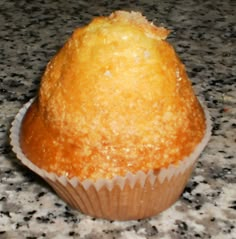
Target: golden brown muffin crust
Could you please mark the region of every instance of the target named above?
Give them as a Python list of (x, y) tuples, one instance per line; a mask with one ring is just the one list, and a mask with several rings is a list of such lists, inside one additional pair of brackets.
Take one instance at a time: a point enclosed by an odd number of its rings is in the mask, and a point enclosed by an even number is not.
[(88, 26), (77, 29), (56, 56), (49, 62), (41, 83), (38, 97), (26, 115), (22, 125), (21, 136), (21, 144), (24, 152), (32, 162), (45, 170), (70, 177), (77, 176), (81, 179), (87, 179), (110, 178), (116, 175), (124, 175), (129, 171), (134, 173), (140, 170), (158, 169), (171, 163), (177, 162), (190, 154), (203, 137), (205, 129), (205, 118), (201, 107), (192, 89), (191, 84), (186, 74), (185, 69), (170, 44), (164, 40), (169, 32), (165, 29), (157, 27), (150, 23), (139, 13), (118, 11), (107, 17), (96, 18)]

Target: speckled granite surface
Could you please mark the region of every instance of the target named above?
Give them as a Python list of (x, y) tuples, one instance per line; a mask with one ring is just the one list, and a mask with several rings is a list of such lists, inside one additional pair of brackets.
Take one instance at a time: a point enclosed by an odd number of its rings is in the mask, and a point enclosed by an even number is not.
[[(235, 23), (236, 5), (234, 1), (227, 0), (223, 1), (180, 1), (168, 0), (164, 2), (160, 1), (113, 1), (83, 1), (79, 0), (57, 1), (2, 0), (0, 4), (0, 50), (1, 54), (0, 61), (0, 239), (23, 238), (75, 238), (90, 239), (103, 238), (107, 239), (118, 238), (142, 239), (147, 238), (169, 238), (173, 239), (192, 238), (206, 238), (229, 239), (236, 238), (236, 133), (236, 49), (235, 45), (236, 35)], [(138, 10), (156, 23), (160, 23), (172, 30), (169, 40), (175, 47), (181, 58), (185, 63), (196, 93), (206, 101), (213, 119), (213, 135), (209, 144), (197, 164), (195, 171), (179, 201), (168, 210), (157, 216), (149, 219), (125, 222), (114, 222), (91, 218), (71, 209), (55, 195), (53, 191), (40, 178), (20, 164), (11, 150), (8, 137), (10, 124), (14, 116), (23, 104), (36, 94), (40, 78), (46, 64), (69, 36), (74, 28), (89, 22), (95, 15), (106, 15), (115, 9)]]

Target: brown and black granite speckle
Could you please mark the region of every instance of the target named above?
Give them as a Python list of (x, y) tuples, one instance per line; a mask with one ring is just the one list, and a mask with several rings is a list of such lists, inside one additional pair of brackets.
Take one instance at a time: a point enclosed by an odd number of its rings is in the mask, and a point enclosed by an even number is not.
[[(96, 238), (110, 239), (114, 238), (149, 239), (160, 238), (169, 239), (192, 239), (197, 238), (231, 239), (236, 238), (236, 193), (235, 189), (236, 181), (236, 69), (235, 61), (236, 53), (235, 42), (236, 38), (235, 19), (236, 4), (232, 0), (219, 1), (172, 0), (162, 1), (145, 0), (94, 1), (72, 0), (44, 1), (14, 0), (0, 2), (0, 30), (1, 34), (0, 43), (0, 190), (0, 239), (8, 239), (79, 238), (83, 239)], [(155, 23), (169, 28), (172, 32), (168, 39), (174, 46), (180, 57), (184, 62), (197, 94), (206, 101), (213, 119), (213, 135), (207, 148), (197, 163), (196, 168), (180, 200), (168, 210), (157, 216), (149, 219), (125, 222), (107, 221), (91, 218), (69, 208), (55, 194), (42, 180), (19, 163), (12, 152), (9, 143), (8, 135), (10, 124), (14, 116), (21, 106), (36, 94), (39, 84), (41, 75), (48, 61), (62, 45), (76, 27), (86, 24), (95, 16), (109, 14), (116, 9), (133, 10), (140, 11)]]

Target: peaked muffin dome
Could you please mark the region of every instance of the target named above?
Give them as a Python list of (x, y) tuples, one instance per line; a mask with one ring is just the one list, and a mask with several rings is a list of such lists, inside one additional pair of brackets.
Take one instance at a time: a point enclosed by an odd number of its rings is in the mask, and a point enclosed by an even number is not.
[(70, 178), (75, 176), (83, 180), (87, 178), (95, 180), (99, 178), (110, 178), (116, 175), (124, 176), (128, 172), (136, 173), (139, 169), (145, 172), (151, 169), (158, 169), (179, 161), (190, 154), (203, 137), (206, 126), (203, 111), (194, 93), (184, 67), (170, 44), (165, 39), (170, 31), (161, 27), (157, 27), (147, 21), (140, 13), (132, 12), (117, 11), (108, 17), (98, 17), (85, 27), (77, 28), (62, 48), (49, 63), (43, 76), (38, 96), (24, 118), (21, 131), (21, 143), (24, 153), (38, 166), (50, 172), (54, 172), (58, 175), (65, 175)]

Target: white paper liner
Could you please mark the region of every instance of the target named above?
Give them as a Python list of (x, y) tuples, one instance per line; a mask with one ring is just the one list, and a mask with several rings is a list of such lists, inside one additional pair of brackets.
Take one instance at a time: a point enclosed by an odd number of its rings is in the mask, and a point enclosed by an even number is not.
[[(136, 174), (128, 173), (123, 177), (117, 176), (111, 179), (100, 179), (95, 182), (89, 179), (82, 181), (75, 177), (70, 179), (64, 176), (58, 176), (54, 173), (50, 173), (44, 170), (39, 168), (26, 158), (21, 149), (19, 140), (21, 123), (25, 113), (35, 99), (32, 99), (22, 107), (16, 116), (13, 122), (10, 131), (10, 139), (13, 150), (22, 163), (46, 180), (64, 200), (74, 207), (89, 215), (111, 219), (127, 220), (148, 217), (158, 212), (163, 210), (172, 204), (180, 195), (186, 184), (195, 162), (209, 141), (211, 133), (211, 123), (210, 116), (207, 109), (203, 106), (205, 114), (207, 126), (205, 136), (189, 157), (187, 157), (177, 164), (170, 164), (167, 168), (163, 168), (157, 171), (150, 170), (146, 173), (139, 171)], [(107, 198), (113, 201), (113, 204), (119, 204), (119, 200), (123, 205), (125, 201), (131, 201), (130, 196), (132, 196), (132, 189), (142, 196), (134, 196), (136, 200), (139, 199), (139, 213), (134, 210), (132, 215), (129, 215), (128, 211), (120, 212), (114, 212), (113, 207), (102, 210), (104, 203), (108, 204), (112, 202), (108, 200), (106, 203)], [(152, 212), (152, 210), (146, 208), (147, 213), (145, 215), (145, 204), (142, 208), (142, 198), (146, 198), (145, 197), (140, 189), (145, 191), (146, 186), (152, 191), (154, 187), (160, 188), (162, 184), (166, 195), (163, 197), (158, 197), (162, 202), (152, 199), (154, 205), (152, 205), (153, 209), (159, 202), (159, 207)], [(121, 192), (126, 195), (129, 194), (128, 199), (120, 198), (117, 200), (118, 197), (123, 197)], [(124, 209), (129, 210), (124, 205), (116, 206), (120, 210)], [(168, 192), (163, 184), (172, 184), (179, 183), (175, 186), (173, 185), (167, 187)], [(116, 194), (117, 190), (119, 191), (115, 199), (111, 197)], [(113, 215), (108, 215), (111, 210)], [(102, 197), (103, 202), (100, 201)], [(147, 198), (148, 201), (152, 200)], [(148, 207), (150, 208), (150, 202)], [(129, 208), (133, 203), (130, 206), (129, 202)]]

